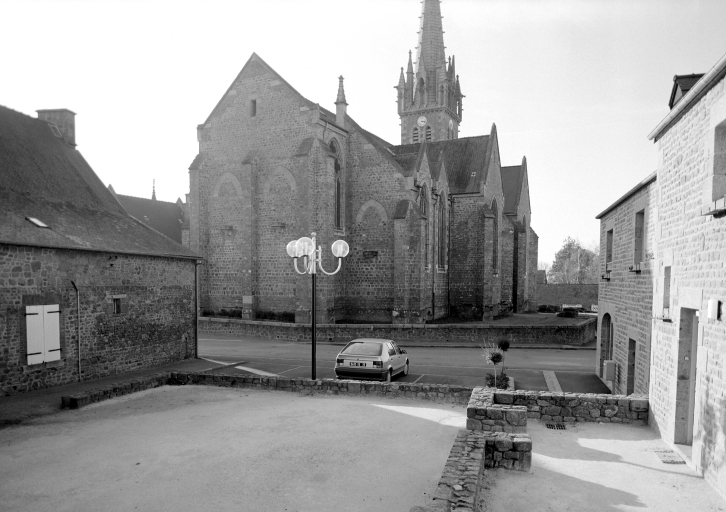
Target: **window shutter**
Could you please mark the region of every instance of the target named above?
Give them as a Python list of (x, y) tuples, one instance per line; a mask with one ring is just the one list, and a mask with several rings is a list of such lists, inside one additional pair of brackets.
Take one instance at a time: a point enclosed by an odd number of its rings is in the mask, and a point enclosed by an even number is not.
[(27, 364), (30, 365), (42, 363), (44, 360), (44, 343), (43, 320), (43, 306), (26, 306), (25, 311), (26, 317), (27, 347)]
[(122, 314), (126, 314), (128, 311), (128, 304), (124, 301), (126, 300), (121, 300), (120, 305), (120, 313)]
[(110, 304), (106, 304), (104, 307), (105, 313), (110, 316), (113, 315), (113, 305), (112, 303)]
[(59, 328), (60, 309), (58, 304), (42, 306), (44, 311), (43, 320), (44, 342), (44, 360), (47, 362), (61, 359)]

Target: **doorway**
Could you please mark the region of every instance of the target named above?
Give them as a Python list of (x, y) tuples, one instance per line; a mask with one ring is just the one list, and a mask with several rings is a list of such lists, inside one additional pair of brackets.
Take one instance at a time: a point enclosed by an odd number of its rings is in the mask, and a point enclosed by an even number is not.
[(674, 435), (674, 444), (692, 445), (693, 443), (696, 397), (697, 368), (698, 330), (699, 319), (697, 310), (681, 308), (679, 328), (679, 338), (677, 368), (676, 411)]
[(627, 366), (627, 372), (626, 395), (630, 395), (634, 393), (635, 376), (636, 346), (636, 341), (632, 339), (629, 339), (628, 351)]

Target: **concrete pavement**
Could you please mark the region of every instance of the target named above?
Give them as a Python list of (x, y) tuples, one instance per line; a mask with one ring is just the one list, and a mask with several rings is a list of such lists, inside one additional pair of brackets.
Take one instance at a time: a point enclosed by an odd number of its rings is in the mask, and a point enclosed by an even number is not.
[(257, 390), (195, 386), (167, 386), (94, 404), (84, 408), (29, 420), (23, 425), (0, 430), (0, 510), (67, 511), (167, 510), (334, 511), (368, 512), (372, 510), (405, 511), (426, 501), (434, 491), (457, 432), (466, 423), (464, 407), (396, 399), (311, 396)]

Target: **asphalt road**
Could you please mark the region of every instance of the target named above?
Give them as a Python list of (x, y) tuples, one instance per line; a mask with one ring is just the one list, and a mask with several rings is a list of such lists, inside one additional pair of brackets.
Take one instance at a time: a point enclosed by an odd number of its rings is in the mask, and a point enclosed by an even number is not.
[[(205, 335), (199, 339), (199, 356), (214, 361), (230, 365), (217, 371), (267, 374), (291, 377), (311, 377), (311, 345), (254, 338), (238, 338), (226, 336)], [(609, 393), (608, 389), (593, 372), (595, 365), (595, 350), (527, 349), (510, 349), (505, 355), (504, 365), (509, 376), (515, 379), (515, 389), (540, 390), (549, 390), (544, 372), (553, 372), (563, 392)], [(408, 376), (394, 379), (400, 382), (432, 383), (471, 386), (483, 385), (486, 373), (493, 373), (492, 365), (485, 365), (479, 348), (453, 348), (402, 346), (409, 353), (410, 371)], [(334, 359), (343, 346), (318, 343), (316, 358), (316, 378), (335, 378)]]

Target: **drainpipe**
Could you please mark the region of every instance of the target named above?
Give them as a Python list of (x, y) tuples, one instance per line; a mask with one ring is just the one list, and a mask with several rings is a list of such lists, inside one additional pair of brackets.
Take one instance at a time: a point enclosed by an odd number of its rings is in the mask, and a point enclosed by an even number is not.
[(195, 330), (194, 334), (195, 338), (194, 343), (195, 352), (194, 359), (198, 358), (198, 327), (199, 305), (199, 288), (198, 271), (198, 267), (201, 263), (201, 260), (195, 260), (195, 273), (194, 271), (195, 279), (195, 291), (194, 324)]
[(76, 291), (77, 305), (77, 342), (78, 364), (78, 370), (79, 382), (83, 381), (82, 380), (81, 355), (81, 324), (80, 301), (80, 292), (74, 281), (70, 281)]

